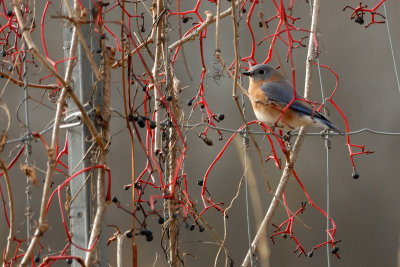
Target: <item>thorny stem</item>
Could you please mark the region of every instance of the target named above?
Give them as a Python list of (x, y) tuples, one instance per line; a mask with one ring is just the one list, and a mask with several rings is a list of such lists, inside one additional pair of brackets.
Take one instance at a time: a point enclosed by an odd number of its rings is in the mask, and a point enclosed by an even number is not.
[[(289, 156), (289, 152), (286, 153), (286, 164), (279, 183), (272, 201), (255, 237), (252, 243), (253, 252), (255, 251), (260, 240), (265, 237), (268, 226), (271, 222), (279, 203), (288, 181), (293, 172), (293, 168), (299, 152), (307, 133), (308, 127), (302, 127), (297, 138), (293, 148)], [(320, 0), (315, 0), (314, 3), (312, 17), (310, 39), (306, 62), (306, 72), (304, 94), (307, 99), (311, 94), (312, 76), (312, 70), (314, 59), (313, 55), (315, 47), (314, 39), (312, 35), (315, 34), (317, 29), (319, 16)], [(251, 255), (249, 250), (241, 266), (249, 266)]]

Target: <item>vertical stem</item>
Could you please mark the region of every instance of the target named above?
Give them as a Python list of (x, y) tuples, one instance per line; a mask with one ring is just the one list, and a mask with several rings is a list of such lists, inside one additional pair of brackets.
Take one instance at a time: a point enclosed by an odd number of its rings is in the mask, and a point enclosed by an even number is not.
[[(130, 125), (128, 107), (127, 101), (128, 101), (126, 89), (125, 76), (125, 42), (123, 41), (121, 43), (121, 79), (123, 91), (124, 107), (125, 116), (126, 124), (130, 136), (131, 150), (131, 184), (134, 185), (135, 181), (135, 161), (134, 140), (133, 133), (132, 129)], [(132, 235), (131, 241), (132, 257), (132, 266), (137, 267), (137, 247), (135, 241), (135, 235)], [(125, 40), (124, 39), (125, 17), (125, 0), (121, 0), (121, 19), (122, 23), (121, 28), (121, 40)], [(136, 211), (135, 202), (135, 191), (136, 190), (132, 189), (132, 212), (134, 215)], [(135, 218), (136, 217), (132, 216), (131, 225), (131, 229), (133, 230), (135, 226)]]
[[(152, 71), (152, 73), (154, 80), (153, 87), (158, 87), (159, 86), (158, 82), (158, 78), (161, 58), (163, 38), (163, 34), (164, 20), (159, 17), (163, 9), (163, 5), (162, 0), (157, 0), (156, 9), (153, 8), (153, 15), (154, 19), (153, 24), (159, 22), (156, 26), (156, 46), (154, 64)], [(155, 110), (154, 110), (156, 126), (155, 130), (154, 139), (155, 137), (154, 152), (157, 154), (161, 152), (160, 126), (160, 118), (161, 102), (160, 98), (159, 91), (154, 88), (154, 99), (155, 103), (154, 104)]]
[[(168, 230), (169, 232), (169, 251), (170, 265), (176, 267), (174, 266), (179, 266), (178, 237), (179, 233), (177, 222), (177, 218), (175, 218), (174, 214), (177, 214), (177, 203), (176, 199), (180, 199), (180, 190), (179, 181), (176, 181), (175, 192), (169, 192), (173, 194), (174, 198), (167, 201), (167, 205), (170, 218), (173, 218)], [(169, 132), (169, 139), (168, 164), (167, 173), (168, 181), (171, 185), (170, 184), (169, 190), (174, 190), (173, 182), (176, 171), (177, 165), (178, 141), (179, 140), (177, 132), (175, 128), (170, 127)], [(177, 90), (176, 86), (179, 86), (179, 82), (174, 82), (173, 85), (168, 88), (169, 93), (172, 98), (170, 102), (171, 113), (171, 117), (178, 119), (180, 114), (181, 114), (182, 110), (178, 103), (177, 94)], [(172, 79), (171, 71), (167, 74), (170, 75), (170, 79)]]
[[(271, 222), (276, 211), (283, 193), (291, 175), (292, 175), (294, 165), (301, 147), (304, 141), (308, 127), (302, 127), (294, 145), (292, 151), (286, 153), (286, 164), (279, 183), (272, 201), (259, 229), (253, 241), (252, 246), (255, 251), (260, 240), (265, 238), (268, 226)], [(313, 36), (316, 32), (319, 19), (320, 0), (315, 0), (313, 8), (312, 17), (310, 39), (306, 62), (306, 72), (304, 94), (306, 98), (309, 98), (311, 93), (312, 77), (312, 69), (314, 62), (315, 45)], [(241, 266), (249, 266), (250, 262), (250, 252), (248, 252)]]
[(7, 264), (11, 251), (11, 246), (15, 236), (15, 225), (14, 218), (15, 220), (14, 204), (14, 200), (8, 169), (1, 157), (0, 158), (0, 169), (3, 171), (6, 184), (7, 192), (8, 196), (9, 214), (10, 212), (9, 224), (10, 222), (9, 229), (9, 234), (7, 240), (7, 245), (4, 252), (3, 261), (3, 267), (9, 266)]

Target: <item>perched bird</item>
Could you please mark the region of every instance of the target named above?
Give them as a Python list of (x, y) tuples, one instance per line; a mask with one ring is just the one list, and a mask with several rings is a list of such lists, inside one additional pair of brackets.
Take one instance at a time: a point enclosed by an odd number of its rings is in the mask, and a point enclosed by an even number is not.
[(258, 120), (274, 128), (275, 127), (290, 131), (303, 126), (308, 126), (328, 128), (334, 131), (342, 134), (343, 132), (332, 123), (329, 118), (324, 116), (315, 110), (312, 105), (304, 101), (303, 95), (296, 91), (296, 99), (284, 113), (283, 117), (280, 118), (284, 109), (291, 101), (294, 97), (294, 92), (293, 87), (290, 82), (281, 75), (279, 71), (264, 64), (259, 64), (252, 67), (246, 72), (242, 73), (250, 78), (248, 91), (254, 112)]

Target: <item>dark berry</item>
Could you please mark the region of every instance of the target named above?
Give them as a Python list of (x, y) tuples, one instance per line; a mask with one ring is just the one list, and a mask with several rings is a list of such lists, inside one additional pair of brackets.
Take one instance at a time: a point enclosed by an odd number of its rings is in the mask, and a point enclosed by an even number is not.
[(360, 177), (358, 173), (354, 170), (352, 174), (352, 176), (354, 179), (358, 179)]
[(146, 91), (147, 89), (147, 85), (144, 85), (142, 89), (144, 90), (142, 91)]
[(37, 255), (34, 260), (37, 264), (38, 263), (40, 262), (40, 257), (41, 256)]
[(203, 105), (205, 104), (201, 104), (200, 107), (202, 109), (204, 109), (205, 106)]
[(116, 196), (115, 195), (112, 199), (112, 202), (115, 203), (119, 202)]
[(68, 264), (72, 264), (73, 263), (73, 259), (70, 258), (66, 260), (67, 265)]
[(145, 32), (145, 28), (144, 25), (142, 25), (140, 30), (142, 33)]
[(163, 224), (164, 222), (164, 218), (163, 217), (159, 217), (158, 222), (159, 224)]
[(12, 10), (8, 10), (7, 12), (7, 16), (10, 17), (13, 15), (13, 11)]
[(146, 230), (148, 229), (144, 230), (147, 231), (145, 233), (146, 237), (152, 236), (152, 231), (150, 230)]
[(132, 115), (134, 114), (129, 114), (128, 116), (128, 120), (131, 121), (133, 121), (134, 116)]
[(101, 47), (100, 49), (99, 47), (96, 51), (97, 54), (100, 54), (102, 51)]
[(242, 11), (242, 13), (246, 13), (247, 11), (247, 10), (243, 8)]
[(333, 254), (337, 254), (339, 250), (339, 247), (336, 247), (336, 246), (332, 248), (331, 253)]
[(146, 241), (151, 242), (153, 239), (153, 235), (150, 235), (146, 236)]
[(206, 137), (203, 139), (203, 140), (205, 144), (209, 146), (213, 146), (213, 141), (210, 139)]
[(130, 231), (126, 233), (126, 237), (128, 238), (132, 238), (132, 232)]
[(283, 233), (282, 236), (283, 239), (286, 239), (287, 238), (287, 234), (285, 233)]
[(150, 121), (149, 125), (150, 129), (155, 129), (157, 125), (155, 121)]
[(142, 117), (139, 117), (136, 122), (137, 122), (137, 123), (140, 128), (144, 128), (145, 126), (145, 122)]
[(362, 17), (361, 16), (357, 16), (355, 19), (355, 22), (361, 25), (365, 22), (364, 21)]
[(225, 115), (221, 113), (217, 115), (217, 119), (221, 121), (224, 120), (225, 116)]
[(203, 186), (203, 180), (198, 180), (197, 183), (199, 186)]
[(141, 184), (138, 182), (136, 182), (134, 186), (136, 190), (137, 189), (141, 189)]
[(4, 50), (2, 50), (2, 56), (5, 57), (7, 56), (7, 52)]
[(141, 229), (139, 234), (142, 235), (146, 235), (146, 231), (148, 230), (145, 229)]
[(263, 27), (263, 23), (261, 22), (259, 22), (259, 26), (260, 28)]
[(187, 101), (187, 105), (190, 106), (192, 106), (193, 100), (191, 99)]
[(187, 23), (189, 19), (188, 17), (183, 17), (182, 20), (183, 23)]
[(129, 190), (131, 186), (129, 185), (125, 185), (124, 188), (124, 190)]
[(191, 224), (193, 225), (190, 225), (189, 230), (192, 231), (194, 230), (195, 226), (195, 224)]
[(313, 251), (312, 251), (308, 253), (307, 256), (311, 258), (313, 255)]
[(166, 100), (169, 101), (173, 100), (172, 99), (172, 96), (167, 96)]
[(178, 214), (174, 213), (172, 216), (173, 219), (174, 217), (174, 219), (178, 217)]
[(203, 226), (199, 226), (199, 232), (203, 232), (205, 229)]

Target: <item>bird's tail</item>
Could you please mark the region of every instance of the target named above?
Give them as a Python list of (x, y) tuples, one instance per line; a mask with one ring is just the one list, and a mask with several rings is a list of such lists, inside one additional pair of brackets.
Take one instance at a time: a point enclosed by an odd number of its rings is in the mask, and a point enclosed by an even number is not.
[(316, 120), (317, 120), (323, 124), (323, 125), (320, 126), (326, 126), (330, 129), (337, 133), (342, 134), (340, 135), (344, 135), (344, 132), (333, 124), (330, 120), (324, 117), (325, 118), (316, 118)]

